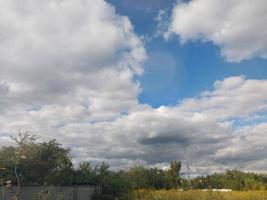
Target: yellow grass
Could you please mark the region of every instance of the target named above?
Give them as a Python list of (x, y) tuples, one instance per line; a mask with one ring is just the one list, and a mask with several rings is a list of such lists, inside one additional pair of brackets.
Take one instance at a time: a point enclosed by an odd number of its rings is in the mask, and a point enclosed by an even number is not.
[(138, 191), (133, 192), (127, 197), (121, 199), (140, 200), (267, 200), (267, 191), (246, 191), (218, 192), (207, 191), (195, 190), (184, 191), (172, 190), (140, 190)]

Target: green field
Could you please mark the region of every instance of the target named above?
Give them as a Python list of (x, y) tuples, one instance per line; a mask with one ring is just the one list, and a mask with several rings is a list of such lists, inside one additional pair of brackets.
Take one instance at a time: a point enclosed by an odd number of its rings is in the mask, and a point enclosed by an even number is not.
[(267, 191), (243, 191), (221, 192), (214, 192), (210, 191), (192, 190), (186, 191), (170, 190), (140, 190), (133, 192), (126, 197), (122, 198), (121, 200), (127, 199), (136, 200), (267, 200)]

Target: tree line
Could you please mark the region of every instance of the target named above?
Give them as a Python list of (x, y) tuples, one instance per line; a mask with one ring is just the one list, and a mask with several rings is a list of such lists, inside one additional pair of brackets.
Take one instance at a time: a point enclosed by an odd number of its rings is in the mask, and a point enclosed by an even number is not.
[(246, 172), (247, 173), (234, 169), (232, 170), (227, 170), (223, 173), (215, 173), (207, 176), (197, 177), (189, 181), (192, 187), (193, 188), (202, 189), (215, 188), (219, 189), (228, 188), (234, 190), (242, 191), (253, 190), (263, 190), (267, 189), (267, 175), (265, 174), (250, 173)]
[(93, 184), (101, 186), (103, 195), (111, 199), (121, 194), (124, 194), (130, 191), (140, 189), (175, 189), (179, 188), (186, 189), (227, 188), (238, 190), (265, 189), (267, 186), (267, 176), (263, 174), (246, 173), (236, 170), (230, 170), (223, 173), (216, 173), (208, 176), (198, 177), (189, 180), (182, 178), (180, 173), (181, 167), (181, 162), (177, 161), (171, 161), (169, 168), (164, 170), (159, 168), (151, 168), (140, 165), (134, 166), (126, 170), (112, 171), (109, 164), (105, 162), (99, 163), (95, 165), (88, 161), (82, 162), (75, 168), (69, 154), (71, 150), (64, 148), (55, 139), (42, 142), (38, 141), (37, 137), (27, 134), (19, 134), (14, 140), (18, 144), (15, 146), (2, 147), (0, 150), (0, 173), (3, 186), (18, 185), (26, 186), (29, 185), (48, 186), (55, 185), (59, 186), (78, 185), (84, 185)]
[(145, 188), (157, 189), (168, 188), (175, 188), (179, 187), (181, 181), (180, 176), (181, 163), (176, 161), (171, 161), (170, 169), (166, 170), (155, 168), (147, 168), (143, 166), (134, 166), (128, 170), (112, 171), (109, 164), (106, 162), (102, 162), (95, 165), (88, 161), (80, 163), (78, 167), (75, 168), (69, 155), (70, 150), (61, 146), (56, 140), (52, 140), (41, 142), (37, 140), (37, 137), (31, 135), (27, 134), (19, 134), (17, 138), (13, 138), (17, 145), (13, 146), (2, 147), (0, 150), (0, 173), (2, 181), (2, 185), (9, 186), (13, 185), (26, 186), (49, 186), (54, 185), (59, 186), (95, 184), (102, 187), (103, 194), (115, 196), (122, 193), (125, 193), (131, 190)]

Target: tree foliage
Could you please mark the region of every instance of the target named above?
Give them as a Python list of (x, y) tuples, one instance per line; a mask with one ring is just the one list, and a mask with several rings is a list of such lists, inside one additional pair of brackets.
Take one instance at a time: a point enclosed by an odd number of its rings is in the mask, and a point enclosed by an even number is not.
[(202, 188), (200, 189), (209, 188), (219, 188), (217, 189), (227, 188), (235, 190), (259, 190), (266, 189), (267, 187), (267, 177), (265, 174), (247, 173), (237, 170), (227, 170), (226, 172), (222, 173), (216, 173), (203, 177), (197, 177), (191, 180), (190, 181), (193, 188)]
[(166, 188), (170, 189), (171, 188), (178, 188), (180, 186), (181, 182), (180, 174), (181, 166), (181, 162), (175, 161), (171, 161), (170, 166), (170, 168), (165, 172), (166, 176)]
[(17, 145), (16, 147), (4, 147), (0, 149), (0, 166), (4, 166), (6, 169), (4, 172), (4, 176), (12, 180), (13, 184), (17, 182), (14, 172), (14, 168), (17, 167), (18, 176), (22, 185), (54, 185), (71, 184), (71, 179), (73, 172), (73, 168), (71, 160), (69, 156), (69, 150), (61, 147), (61, 145), (54, 140), (51, 140), (47, 142), (38, 142), (36, 137), (25, 134), (24, 135), (20, 134), (17, 138), (13, 139), (16, 141)]
[(69, 149), (65, 148), (55, 140), (40, 142), (37, 137), (31, 135), (27, 134), (19, 134), (17, 138), (13, 138), (17, 145), (8, 147), (2, 147), (0, 150), (0, 167), (2, 176), (5, 180), (10, 180), (13, 185), (17, 184), (14, 168), (16, 169), (21, 185), (84, 185), (93, 184), (101, 186), (103, 192), (109, 199), (132, 190), (145, 189), (174, 189), (181, 188), (186, 189), (190, 188), (194, 189), (225, 188), (236, 190), (259, 190), (267, 188), (267, 176), (263, 174), (246, 173), (236, 170), (229, 170), (224, 173), (217, 173), (188, 180), (181, 177), (181, 162), (177, 161), (171, 161), (168, 169), (151, 168), (140, 165), (134, 166), (126, 170), (116, 171), (112, 171), (109, 164), (105, 162), (94, 164), (88, 161), (80, 163), (78, 167), (74, 168), (69, 153)]

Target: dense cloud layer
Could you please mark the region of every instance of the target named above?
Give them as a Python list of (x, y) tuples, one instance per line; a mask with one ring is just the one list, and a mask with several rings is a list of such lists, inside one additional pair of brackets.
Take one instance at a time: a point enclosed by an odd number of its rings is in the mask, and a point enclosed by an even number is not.
[(226, 167), (241, 167), (252, 170), (266, 170), (267, 163), (261, 150), (267, 147), (267, 140), (258, 140), (265, 137), (266, 124), (267, 80), (250, 80), (242, 76), (226, 78), (215, 82), (212, 90), (201, 93), (198, 97), (183, 100), (175, 106), (163, 106), (156, 108), (138, 103), (138, 96), (142, 88), (140, 84), (134, 80), (134, 76), (142, 74), (142, 63), (146, 57), (145, 49), (140, 39), (134, 32), (131, 24), (127, 17), (123, 17), (116, 14), (112, 6), (101, 0), (79, 0), (74, 2), (65, 0), (36, 1), (26, 0), (22, 3), (18, 0), (0, 1), (0, 122), (0, 146), (11, 144), (10, 136), (17, 134), (18, 129), (27, 130), (45, 139), (55, 138), (66, 146), (71, 148), (71, 154), (76, 162), (87, 160), (97, 161), (106, 160), (116, 168), (128, 167), (134, 164), (141, 163), (153, 166), (163, 166), (174, 159), (191, 161), (196, 170), (210, 169), (215, 170)]
[(22, 3), (16, 0), (10, 1), (0, 1), (0, 29), (1, 33), (0, 40), (0, 77), (1, 113), (16, 107), (38, 110), (49, 112), (59, 111), (64, 117), (64, 112), (68, 112), (69, 115), (87, 112), (87, 115), (97, 119), (102, 117), (103, 109), (106, 117), (111, 117), (121, 112), (126, 112), (137, 104), (136, 96), (139, 92), (139, 84), (133, 81), (133, 75), (142, 73), (141, 63), (147, 56), (140, 40), (133, 32), (133, 28), (128, 18), (116, 15), (113, 7), (102, 0), (94, 1), (61, 1), (53, 0), (44, 2), (27, 0)]
[(173, 10), (172, 17), (168, 34), (174, 33), (178, 35), (182, 43), (183, 43), (189, 40), (200, 40), (205, 42), (210, 41), (221, 47), (221, 55), (226, 58), (227, 61), (236, 62), (252, 58), (254, 56), (259, 56), (263, 58), (267, 58), (267, 31), (266, 27), (267, 15), (267, 4), (265, 0), (256, 0), (252, 1), (248, 0), (234, 0), (236, 1), (228, 0), (193, 0), (182, 3), (184, 2), (179, 1)]

